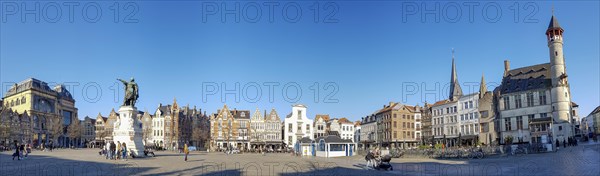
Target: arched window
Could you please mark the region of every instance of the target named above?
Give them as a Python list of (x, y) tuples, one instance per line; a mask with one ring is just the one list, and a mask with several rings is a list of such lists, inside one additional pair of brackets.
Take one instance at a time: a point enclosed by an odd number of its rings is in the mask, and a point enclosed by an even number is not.
[(16, 99), (16, 104), (17, 106), (21, 104), (20, 103), (19, 98)]
[(21, 100), (21, 104), (25, 104), (26, 102), (26, 98), (23, 96)]

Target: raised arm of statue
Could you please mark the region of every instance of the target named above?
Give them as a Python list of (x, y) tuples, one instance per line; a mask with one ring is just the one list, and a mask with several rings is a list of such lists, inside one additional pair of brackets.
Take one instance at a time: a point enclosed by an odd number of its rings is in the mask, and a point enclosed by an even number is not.
[(119, 81), (126, 85), (127, 85), (127, 82), (121, 79), (116, 79)]

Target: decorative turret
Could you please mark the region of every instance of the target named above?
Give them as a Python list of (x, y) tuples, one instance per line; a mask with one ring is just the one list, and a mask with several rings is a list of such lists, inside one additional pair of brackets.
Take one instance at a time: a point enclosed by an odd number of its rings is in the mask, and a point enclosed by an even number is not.
[(483, 73), (482, 74), (480, 86), (479, 93), (479, 98), (483, 98), (485, 94), (487, 91), (487, 87)]

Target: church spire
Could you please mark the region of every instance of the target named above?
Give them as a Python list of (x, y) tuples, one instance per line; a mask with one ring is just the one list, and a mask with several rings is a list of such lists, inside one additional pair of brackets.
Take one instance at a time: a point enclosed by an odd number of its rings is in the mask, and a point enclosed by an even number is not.
[(454, 101), (456, 100), (461, 96), (463, 95), (462, 90), (458, 81), (458, 77), (457, 76), (455, 63), (454, 54), (454, 49), (452, 49), (452, 68), (451, 72), (450, 91), (449, 100)]
[(483, 98), (483, 97), (487, 91), (487, 86), (485, 80), (483, 72), (482, 74), (480, 86), (479, 93), (479, 98)]

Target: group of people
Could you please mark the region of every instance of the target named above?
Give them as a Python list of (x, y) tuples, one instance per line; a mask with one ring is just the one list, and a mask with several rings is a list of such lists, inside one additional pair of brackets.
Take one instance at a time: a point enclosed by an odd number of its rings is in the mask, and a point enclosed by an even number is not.
[(15, 160), (16, 157), (19, 161), (20, 160), (27, 158), (29, 153), (31, 153), (31, 145), (29, 144), (18, 144), (17, 140), (15, 140), (14, 143), (14, 147), (15, 151), (12, 156), (13, 156), (12, 160)]
[[(118, 140), (117, 143), (113, 142), (111, 142), (105, 145), (99, 153), (99, 155), (103, 155), (106, 159), (115, 160), (127, 160), (129, 151), (127, 148), (126, 143), (120, 143)], [(188, 146), (189, 145), (185, 144), (183, 149), (178, 151), (184, 154), (184, 161), (188, 160), (189, 151), (190, 151)], [(144, 151), (144, 155), (154, 157), (155, 155), (153, 151), (151, 150), (145, 149)], [(132, 158), (136, 156), (132, 154)]]
[[(564, 138), (563, 141), (563, 148), (566, 148), (568, 146), (577, 146), (578, 144), (578, 143), (577, 139), (570, 137), (569, 138), (565, 140)], [(555, 144), (557, 149), (561, 148), (560, 147), (560, 143), (558, 139), (556, 139)]]
[(128, 152), (127, 147), (125, 143), (120, 143), (118, 140), (116, 144), (114, 141), (105, 145), (99, 154), (102, 155), (104, 155), (106, 159), (115, 160), (119, 160), (119, 159), (123, 160), (127, 160)]

